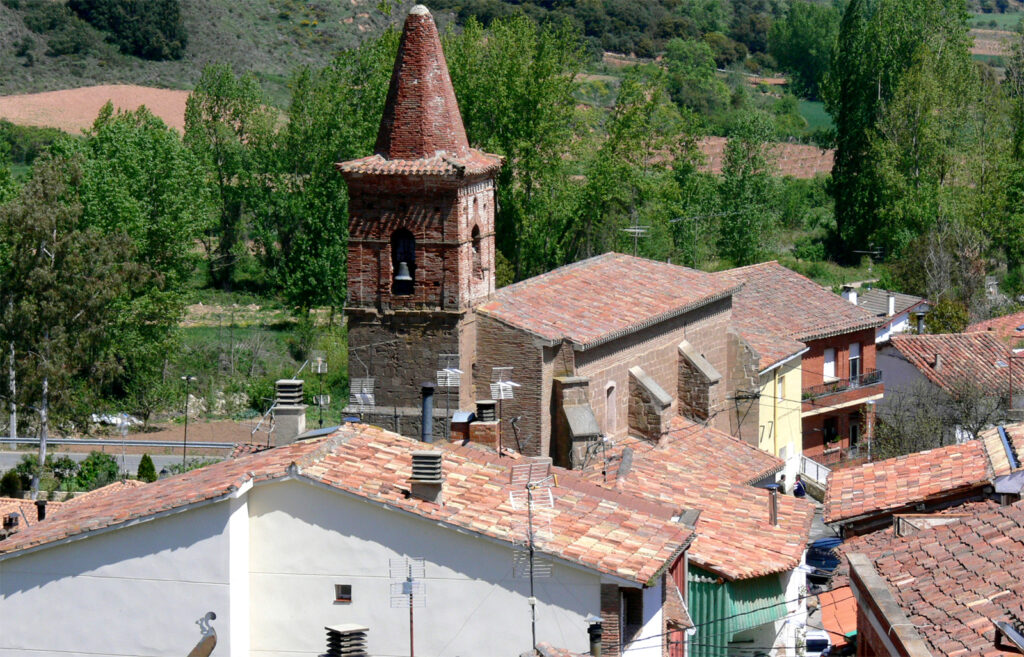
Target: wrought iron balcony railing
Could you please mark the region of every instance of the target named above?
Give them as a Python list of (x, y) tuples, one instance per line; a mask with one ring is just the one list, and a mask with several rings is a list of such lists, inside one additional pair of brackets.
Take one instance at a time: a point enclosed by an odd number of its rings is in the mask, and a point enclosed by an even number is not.
[(882, 370), (873, 369), (864, 372), (858, 376), (839, 379), (804, 389), (802, 395), (803, 400), (816, 399), (825, 396), (835, 394), (849, 390), (877, 384), (882, 381)]

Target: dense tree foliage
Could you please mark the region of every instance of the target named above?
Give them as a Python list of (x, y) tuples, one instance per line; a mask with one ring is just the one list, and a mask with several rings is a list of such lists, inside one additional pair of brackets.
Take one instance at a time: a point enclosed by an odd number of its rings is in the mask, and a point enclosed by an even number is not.
[(181, 15), (179, 0), (69, 0), (67, 6), (78, 16), (98, 29), (108, 34), (110, 38), (124, 53), (151, 60), (180, 59), (184, 53), (187, 42), (187, 33)]
[(774, 23), (769, 36), (769, 50), (780, 67), (789, 72), (791, 90), (800, 95), (816, 99), (820, 94), (820, 84), (829, 67), (839, 30), (840, 12), (835, 7), (802, 0), (796, 0), (790, 6), (785, 18)]

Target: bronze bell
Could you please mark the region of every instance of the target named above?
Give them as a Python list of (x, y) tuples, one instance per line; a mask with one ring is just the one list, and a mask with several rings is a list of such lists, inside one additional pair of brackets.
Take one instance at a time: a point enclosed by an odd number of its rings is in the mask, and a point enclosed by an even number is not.
[(397, 270), (396, 274), (394, 278), (395, 281), (407, 281), (411, 282), (413, 280), (410, 274), (409, 268), (407, 263), (403, 261), (398, 263)]

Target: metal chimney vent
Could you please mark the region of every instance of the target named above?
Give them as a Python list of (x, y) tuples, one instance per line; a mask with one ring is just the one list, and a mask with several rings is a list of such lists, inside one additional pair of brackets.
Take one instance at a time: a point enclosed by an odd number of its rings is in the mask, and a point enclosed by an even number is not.
[(496, 408), (497, 404), (495, 400), (477, 400), (477, 411), (476, 413), (478, 421), (488, 422), (495, 421), (497, 418)]
[(440, 483), (443, 481), (442, 462), (442, 453), (438, 451), (429, 450), (431, 451), (414, 451), (412, 454), (412, 474), (410, 481), (414, 482), (431, 483)]
[(353, 624), (341, 624), (333, 626), (326, 626), (327, 634), (327, 651), (320, 657), (367, 657), (366, 636), (369, 628)]
[(301, 405), (303, 402), (303, 381), (295, 379), (283, 379), (276, 381), (275, 385), (276, 391), (276, 403), (279, 405)]

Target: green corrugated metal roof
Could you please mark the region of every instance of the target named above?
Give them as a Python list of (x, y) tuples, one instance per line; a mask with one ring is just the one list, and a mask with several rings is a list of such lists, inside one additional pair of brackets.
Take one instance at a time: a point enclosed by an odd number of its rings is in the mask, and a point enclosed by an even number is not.
[(726, 581), (713, 574), (690, 565), (689, 571), (689, 611), (698, 632), (690, 639), (692, 657), (727, 657), (727, 647), (730, 640), (739, 632), (779, 620), (786, 615), (786, 604), (784, 591), (780, 577), (773, 575), (746, 580)]

